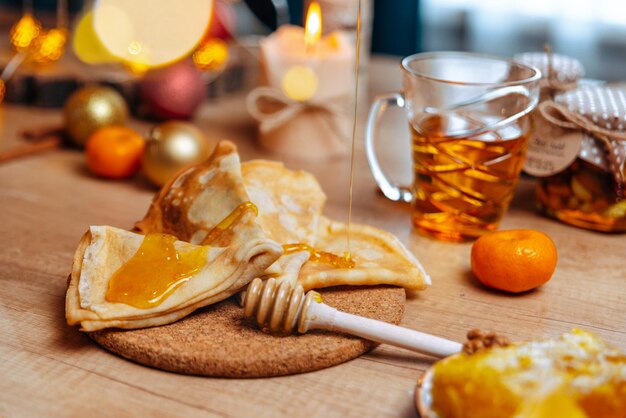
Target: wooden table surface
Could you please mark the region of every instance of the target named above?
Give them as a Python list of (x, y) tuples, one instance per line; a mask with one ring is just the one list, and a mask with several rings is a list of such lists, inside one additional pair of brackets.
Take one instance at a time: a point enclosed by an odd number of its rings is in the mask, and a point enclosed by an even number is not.
[[(177, 375), (137, 365), (104, 351), (79, 331), (65, 324), (64, 305), (67, 275), (78, 239), (90, 224), (106, 224), (128, 229), (146, 211), (154, 190), (140, 180), (116, 182), (95, 179), (86, 172), (81, 153), (66, 149), (0, 165), (0, 417), (40, 416), (229, 416), (416, 417), (413, 401), (415, 384), (421, 372), (431, 364), (431, 359), (385, 345), (341, 366), (302, 375), (266, 379), (236, 380)], [(357, 150), (354, 220), (394, 232), (422, 262), (434, 281), (430, 289), (408, 297), (403, 326), (461, 341), (468, 329), (475, 327), (494, 330), (516, 340), (552, 337), (576, 327), (587, 329), (626, 351), (626, 236), (595, 233), (569, 227), (540, 216), (533, 211), (533, 181), (522, 179), (514, 201), (502, 223), (502, 228), (534, 228), (550, 234), (559, 249), (559, 262), (552, 280), (541, 289), (514, 297), (482, 288), (469, 274), (470, 244), (444, 243), (420, 236), (411, 230), (408, 205), (388, 202), (378, 193), (366, 163), (362, 144), (364, 116), (369, 100), (363, 100)], [(204, 105), (195, 121), (210, 137), (234, 139), (240, 147), (242, 159), (275, 157), (254, 147), (254, 125), (243, 110), (241, 96)], [(345, 221), (347, 214), (349, 159), (341, 159), (325, 163), (286, 162), (288, 166), (314, 172), (328, 196), (326, 215)], [(407, 125), (400, 112), (390, 112), (382, 129), (381, 151), (383, 162), (399, 178), (410, 178)], [(17, 131), (29, 127), (42, 127), (61, 122), (59, 112), (4, 106), (0, 112), (0, 150), (19, 142)], [(370, 94), (398, 88), (401, 79), (396, 59), (375, 58), (369, 68)], [(147, 130), (148, 123), (134, 123), (136, 127)]]

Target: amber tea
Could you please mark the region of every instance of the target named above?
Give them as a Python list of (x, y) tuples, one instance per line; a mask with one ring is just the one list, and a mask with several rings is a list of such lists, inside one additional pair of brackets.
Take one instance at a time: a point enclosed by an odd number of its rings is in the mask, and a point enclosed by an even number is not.
[[(403, 90), (377, 96), (371, 107), (366, 130), (365, 147), (369, 165), (377, 185), (387, 199), (413, 204), (412, 219), (416, 230), (444, 240), (459, 241), (473, 239), (495, 229), (511, 201), (523, 163), (530, 131), (529, 115), (538, 103), (540, 73), (537, 69), (509, 59), (462, 52), (432, 52), (413, 55), (402, 59)], [(397, 184), (385, 175), (376, 153), (377, 128), (383, 114), (391, 105), (405, 109), (409, 122), (412, 149), (414, 180), (410, 186)], [(394, 144), (388, 136), (385, 140), (387, 146)]]
[[(461, 240), (474, 238), (496, 228), (511, 199), (523, 164), (529, 131), (523, 126), (529, 122), (524, 118), (496, 131), (487, 130), (473, 137), (450, 138), (445, 135), (451, 129), (456, 131), (477, 129), (472, 125), (481, 124), (481, 119), (476, 116), (461, 116), (453, 114), (447, 116), (431, 115), (410, 126), (415, 179), (412, 221), (418, 229), (445, 240)], [(488, 117), (482, 117), (483, 124), (489, 127)]]

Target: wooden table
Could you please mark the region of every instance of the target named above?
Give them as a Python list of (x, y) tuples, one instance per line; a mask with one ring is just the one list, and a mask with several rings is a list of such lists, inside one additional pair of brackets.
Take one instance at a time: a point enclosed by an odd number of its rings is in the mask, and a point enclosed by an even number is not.
[[(93, 178), (85, 171), (82, 153), (68, 149), (0, 165), (0, 417), (37, 416), (243, 416), (276, 417), (281, 416), (416, 417), (413, 401), (415, 384), (420, 372), (431, 364), (431, 359), (385, 345), (358, 359), (336, 367), (308, 374), (268, 379), (235, 380), (176, 375), (140, 366), (104, 351), (76, 329), (65, 325), (64, 312), (66, 281), (76, 243), (89, 224), (104, 224), (128, 228), (145, 213), (154, 190), (141, 181), (106, 181)], [(522, 180), (515, 199), (502, 224), (502, 228), (533, 228), (547, 232), (557, 244), (560, 260), (552, 281), (538, 290), (514, 297), (482, 288), (469, 274), (470, 244), (456, 244), (434, 241), (411, 232), (408, 205), (388, 202), (377, 191), (364, 158), (361, 129), (356, 159), (355, 221), (374, 225), (395, 233), (422, 262), (434, 281), (431, 288), (408, 298), (403, 325), (461, 341), (470, 327), (496, 330), (516, 341), (555, 336), (576, 327), (587, 329), (626, 351), (626, 236), (586, 232), (538, 216), (533, 209), (533, 181)], [(210, 136), (232, 138), (240, 145), (242, 160), (273, 156), (254, 147), (254, 126), (242, 110), (242, 97), (205, 105), (196, 121)], [(346, 220), (349, 161), (342, 159), (328, 163), (286, 164), (314, 172), (328, 195), (326, 214), (340, 220)], [(399, 177), (410, 178), (406, 122), (400, 112), (391, 112), (383, 128), (382, 159)], [(52, 111), (4, 106), (1, 112), (1, 150), (17, 143), (19, 129), (58, 123), (61, 115)], [(379, 93), (400, 86), (398, 60), (376, 58), (370, 68), (370, 93)], [(362, 105), (362, 123), (369, 100)], [(136, 128), (147, 129), (147, 123), (136, 123)]]

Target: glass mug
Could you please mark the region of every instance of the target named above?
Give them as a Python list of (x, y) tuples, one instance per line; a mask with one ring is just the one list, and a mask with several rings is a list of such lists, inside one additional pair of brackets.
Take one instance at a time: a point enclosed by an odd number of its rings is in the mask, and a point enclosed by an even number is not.
[[(366, 150), (369, 164), (377, 184), (385, 196), (394, 201), (412, 202), (412, 219), (414, 226), (420, 231), (444, 240), (459, 241), (474, 239), (487, 232), (496, 229), (512, 198), (524, 160), (531, 124), (528, 116), (538, 103), (540, 71), (535, 68), (508, 59), (461, 52), (435, 52), (412, 55), (402, 60), (404, 83), (403, 91), (382, 95), (376, 98), (370, 110), (366, 134)], [(383, 173), (374, 149), (378, 122), (386, 108), (392, 104), (404, 108), (408, 116), (413, 159), (414, 182), (410, 187), (395, 185)]]

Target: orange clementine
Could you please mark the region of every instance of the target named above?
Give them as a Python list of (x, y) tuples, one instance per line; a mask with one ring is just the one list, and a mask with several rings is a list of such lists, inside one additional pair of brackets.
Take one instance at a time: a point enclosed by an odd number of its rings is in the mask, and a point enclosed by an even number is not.
[(528, 229), (494, 231), (481, 237), (473, 244), (471, 252), (471, 269), (478, 280), (486, 286), (514, 293), (526, 291), (542, 285), (550, 279), (556, 267), (557, 259), (557, 252), (555, 244), (549, 236), (542, 232)]
[(143, 150), (145, 142), (141, 135), (132, 129), (122, 126), (107, 126), (99, 129), (91, 134), (86, 144), (86, 157), (87, 165), (91, 172), (99, 176), (108, 178), (117, 179), (126, 178), (131, 176), (139, 169)]

